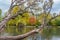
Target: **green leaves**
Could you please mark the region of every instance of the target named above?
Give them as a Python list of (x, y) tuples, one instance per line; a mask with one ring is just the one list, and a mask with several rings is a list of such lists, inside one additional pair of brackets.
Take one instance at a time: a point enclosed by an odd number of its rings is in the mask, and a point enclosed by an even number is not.
[(1, 18), (1, 14), (2, 12), (0, 8), (0, 10), (0, 16)]
[(2, 10), (0, 8), (0, 22), (2, 19)]
[(51, 21), (51, 24), (56, 26), (60, 26), (60, 16), (56, 18)]

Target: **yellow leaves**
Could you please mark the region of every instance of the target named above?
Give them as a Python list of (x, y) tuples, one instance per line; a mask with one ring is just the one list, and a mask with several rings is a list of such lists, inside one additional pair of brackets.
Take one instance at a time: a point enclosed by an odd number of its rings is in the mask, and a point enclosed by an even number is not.
[(13, 6), (12, 12), (13, 14), (17, 13), (20, 9), (19, 6), (15, 6), (14, 8)]
[(55, 19), (51, 21), (52, 25), (55, 25), (56, 22)]
[(27, 24), (26, 20), (27, 21), (25, 18), (20, 21), (25, 25)]
[(24, 23), (22, 24), (26, 25), (26, 19), (24, 18), (20, 18), (22, 19), (17, 20), (17, 26), (18, 24), (19, 23)]
[(45, 15), (45, 13), (41, 13), (38, 17), (39, 22), (41, 22), (42, 24), (43, 18)]
[(29, 24), (28, 23), (29, 18), (30, 16), (28, 12), (25, 13), (24, 12), (22, 16), (18, 16), (16, 19), (17, 23), (16, 21), (16, 25), (18, 25), (18, 23), (23, 23), (25, 25)]
[(9, 21), (8, 22), (7, 24), (10, 25), (8, 26), (15, 24), (16, 21), (12, 19)]
[(25, 17), (29, 17), (30, 16), (28, 12), (27, 12), (22, 15)]
[(48, 14), (48, 15), (44, 13), (42, 13), (38, 16), (39, 22), (43, 23), (42, 22), (45, 15), (46, 17), (46, 21), (47, 21), (52, 18), (51, 14)]
[(51, 14), (48, 14), (47, 19), (47, 20), (52, 18)]
[(45, 15), (47, 19), (51, 19), (52, 15), (51, 17), (51, 14), (48, 14), (48, 17), (46, 13), (46, 16), (45, 13), (41, 13), (43, 14), (40, 14), (39, 18), (42, 19)]
[(27, 12), (22, 15), (25, 17), (22, 17), (22, 21), (25, 25), (28, 24), (28, 19), (29, 21), (30, 16), (28, 12)]

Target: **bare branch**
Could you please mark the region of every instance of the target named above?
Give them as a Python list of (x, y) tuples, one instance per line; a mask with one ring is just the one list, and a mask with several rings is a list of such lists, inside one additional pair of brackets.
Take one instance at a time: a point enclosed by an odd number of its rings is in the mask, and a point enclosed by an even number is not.
[(20, 39), (20, 40), (25, 38), (29, 36), (39, 32), (39, 31), (42, 32), (43, 26), (44, 25), (43, 23), (39, 29), (36, 29), (24, 34), (16, 36), (0, 36), (0, 40), (16, 40)]
[(60, 15), (58, 15), (53, 17), (47, 22), (51, 22), (51, 20), (52, 20), (60, 16)]
[(16, 36), (6, 36), (4, 37), (5, 36), (2, 37), (1, 35), (0, 40), (15, 40), (20, 39), (20, 40), (25, 38), (31, 35), (36, 33), (36, 30), (33, 30), (25, 34)]

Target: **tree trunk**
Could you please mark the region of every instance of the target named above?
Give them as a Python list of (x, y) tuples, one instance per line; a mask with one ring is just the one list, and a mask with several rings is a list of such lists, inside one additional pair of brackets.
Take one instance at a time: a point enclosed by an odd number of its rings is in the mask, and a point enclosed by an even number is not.
[(25, 34), (20, 35), (16, 36), (0, 36), (0, 40), (21, 40), (27, 37), (36, 33), (38, 33), (36, 32), (40, 30), (38, 28), (37, 30), (33, 30)]

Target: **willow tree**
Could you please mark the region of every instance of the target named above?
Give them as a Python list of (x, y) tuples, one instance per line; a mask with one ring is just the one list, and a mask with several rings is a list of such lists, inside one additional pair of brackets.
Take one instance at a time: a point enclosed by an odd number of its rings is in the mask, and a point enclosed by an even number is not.
[[(27, 11), (31, 13), (34, 15), (38, 13), (43, 13), (44, 14), (42, 20), (41, 26), (39, 27), (39, 29), (33, 30), (29, 32), (21, 35), (18, 35), (18, 36), (6, 36), (5, 37), (3, 36), (3, 37), (0, 37), (0, 40), (9, 40), (10, 39), (10, 40), (19, 40), (19, 39), (21, 40), (22, 39), (26, 38), (26, 37), (30, 36), (30, 35), (35, 34), (37, 32), (41, 31), (44, 27), (49, 27), (48, 24), (53, 19), (56, 18), (57, 16), (60, 16), (60, 15), (55, 16), (49, 19), (49, 20), (47, 20), (47, 16), (48, 16), (48, 14), (50, 14), (50, 12), (52, 8), (52, 5), (53, 5), (53, 0), (11, 0), (11, 6), (10, 6), (10, 9), (8, 10), (7, 15), (3, 18), (3, 20), (0, 22), (0, 33), (4, 27), (5, 28), (6, 23), (11, 19), (16, 18), (18, 15), (21, 15)], [(19, 9), (18, 8), (19, 7)], [(16, 7), (17, 7), (17, 8)], [(16, 9), (15, 8), (16, 8)], [(15, 11), (15, 12), (14, 12)], [(13, 14), (14, 13), (14, 14)]]

